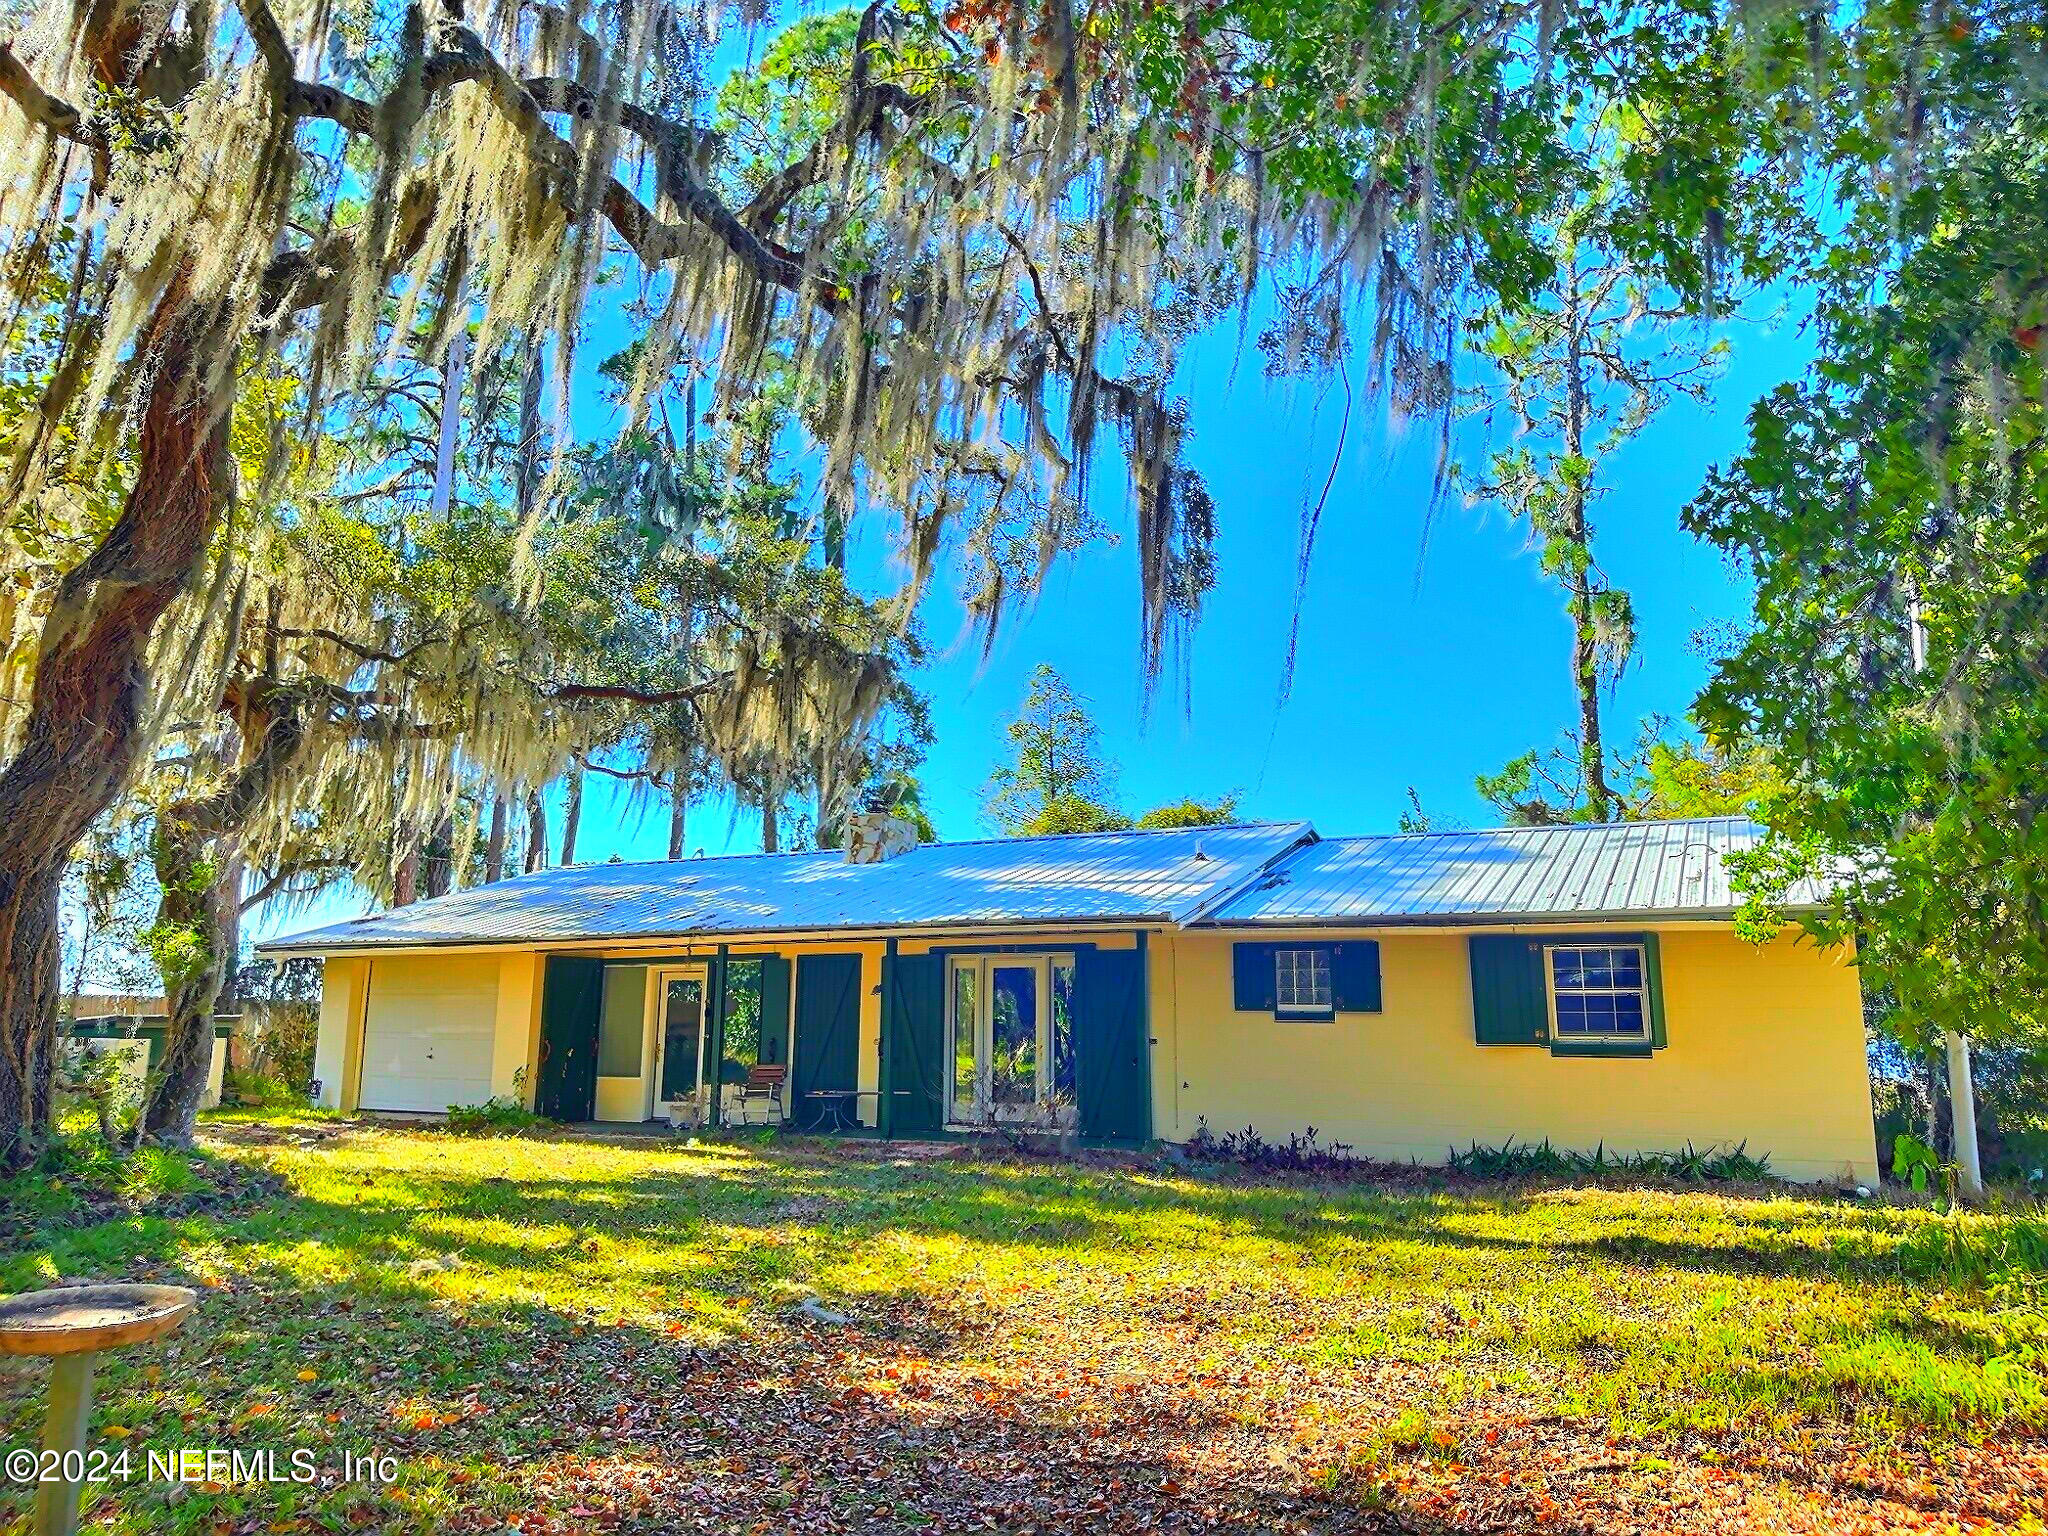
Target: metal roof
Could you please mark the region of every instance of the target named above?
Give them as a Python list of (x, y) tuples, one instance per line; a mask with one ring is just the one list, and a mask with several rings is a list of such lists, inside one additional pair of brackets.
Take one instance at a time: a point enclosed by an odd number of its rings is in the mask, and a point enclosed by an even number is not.
[[(1731, 883), (1727, 856), (1755, 845), (1763, 830), (1740, 817), (1693, 820), (1473, 830), (1394, 836), (1339, 838), (1317, 841), (1216, 906), (1206, 921), (1221, 926), (1342, 923), (1591, 920), (1658, 917), (1727, 918), (1740, 903)], [(1823, 893), (1808, 884), (1789, 892), (1789, 906), (1815, 905)]]
[(931, 844), (876, 864), (850, 865), (838, 851), (579, 866), (545, 871), (280, 938), (260, 946), (267, 952), (334, 953), (362, 948), (612, 939), (654, 939), (838, 929), (1025, 926), (1049, 923), (1150, 921), (1181, 925), (1264, 872), (1271, 863), (1314, 834), (1307, 822)]
[[(1057, 923), (1154, 922), (1186, 927), (1579, 921), (1659, 918), (1726, 919), (1738, 906), (1726, 859), (1757, 842), (1762, 830), (1738, 817), (1699, 820), (1480, 830), (1319, 840), (1307, 822), (932, 844), (875, 864), (849, 866), (838, 852), (736, 856), (553, 869), (276, 939), (264, 951), (326, 953), (405, 946), (655, 939), (840, 930), (1025, 927)], [(1787, 894), (1789, 907), (1813, 906), (1822, 892), (1804, 884)]]

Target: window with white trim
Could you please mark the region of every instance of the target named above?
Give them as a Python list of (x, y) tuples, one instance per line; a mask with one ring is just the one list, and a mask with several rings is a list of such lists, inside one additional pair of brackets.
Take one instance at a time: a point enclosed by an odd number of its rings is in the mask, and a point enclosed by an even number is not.
[(1553, 1039), (1563, 1041), (1640, 1043), (1650, 1039), (1650, 1014), (1644, 946), (1637, 944), (1554, 945), (1547, 950)]
[(1281, 1016), (1310, 1017), (1330, 1017), (1335, 1013), (1330, 950), (1326, 945), (1313, 947), (1276, 949), (1274, 953), (1275, 977), (1275, 1010)]

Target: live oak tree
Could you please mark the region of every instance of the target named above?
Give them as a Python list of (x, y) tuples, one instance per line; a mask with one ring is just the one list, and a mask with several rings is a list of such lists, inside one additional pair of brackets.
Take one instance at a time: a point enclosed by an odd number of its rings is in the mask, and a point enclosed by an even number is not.
[[(1776, 111), (1807, 131), (1816, 170), (1838, 194), (1829, 246), (1815, 265), (1817, 360), (1807, 376), (1757, 403), (1745, 452), (1713, 474), (1686, 514), (1687, 525), (1744, 562), (1757, 583), (1753, 636), (1720, 666), (1699, 707), (1711, 728), (1763, 742), (1787, 782), (1761, 809), (1772, 836), (1742, 870), (1758, 932), (1778, 926), (1780, 898), (1803, 876), (1829, 875), (1835, 895), (1803, 924), (1825, 938), (1856, 938), (1869, 991), (1890, 1001), (1882, 1024), (1916, 1053), (1944, 1041), (1957, 1108), (1969, 1104), (1970, 1041), (2039, 1045), (2048, 1029), (2048, 885), (2041, 744), (2048, 729), (2048, 507), (2043, 498), (2043, 337), (2048, 334), (2048, 171), (2038, 15), (2004, 6), (1959, 3), (1933, 9), (1851, 6), (1827, 27), (1761, 13), (1750, 19), (1746, 44)], [(1969, 1184), (1977, 1151), (1959, 1134), (1956, 1148)]]

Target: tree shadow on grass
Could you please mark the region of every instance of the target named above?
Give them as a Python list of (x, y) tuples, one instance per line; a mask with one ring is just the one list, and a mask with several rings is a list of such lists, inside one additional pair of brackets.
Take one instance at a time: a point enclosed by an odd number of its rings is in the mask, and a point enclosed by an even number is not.
[[(1431, 1200), (1298, 1197), (965, 1164), (902, 1170), (766, 1159), (738, 1171), (723, 1159), (649, 1169), (636, 1161), (580, 1179), (370, 1168), (358, 1177), (363, 1200), (281, 1194), (253, 1210), (126, 1222), (62, 1253), (73, 1273), (218, 1281), (183, 1339), (108, 1362), (98, 1421), (135, 1430), (136, 1447), (221, 1443), (285, 1450), (331, 1435), (323, 1450), (397, 1453), (409, 1467), (409, 1504), (372, 1491), (235, 1487), (164, 1506), (149, 1488), (119, 1489), (102, 1510), (131, 1531), (205, 1530), (216, 1512), (231, 1521), (371, 1516), (385, 1530), (424, 1529), (452, 1510), (463, 1518), (533, 1507), (605, 1509), (630, 1528), (671, 1529), (705, 1515), (714, 1529), (911, 1530), (927, 1519), (1079, 1531), (1147, 1520), (1156, 1530), (1239, 1529), (1462, 1531), (1481, 1524), (1382, 1485), (1369, 1490), (1379, 1506), (1325, 1497), (1234, 1409), (1165, 1397), (1148, 1377), (1135, 1396), (1056, 1383), (1047, 1357), (1021, 1380), (965, 1379), (924, 1397), (882, 1370), (967, 1372), (986, 1347), (989, 1319), (936, 1305), (926, 1290), (880, 1286), (831, 1302), (856, 1314), (852, 1330), (799, 1328), (783, 1310), (795, 1287), (869, 1244), (904, 1234), (1020, 1248), (1033, 1255), (1124, 1250), (1164, 1213), (1178, 1218), (1190, 1243), (1217, 1232), (1314, 1247), (1334, 1228), (1350, 1239), (1572, 1256), (1575, 1247), (1450, 1230)], [(27, 1437), (36, 1391), (0, 1385), (0, 1425), (10, 1443)], [(1809, 1392), (1812, 1382), (1760, 1378), (1725, 1390), (1761, 1401)], [(1605, 1517), (1563, 1515), (1547, 1529), (1593, 1532)], [(645, 1320), (648, 1309), (673, 1304), (681, 1314), (668, 1327)], [(1177, 1345), (1159, 1340), (1163, 1372)]]

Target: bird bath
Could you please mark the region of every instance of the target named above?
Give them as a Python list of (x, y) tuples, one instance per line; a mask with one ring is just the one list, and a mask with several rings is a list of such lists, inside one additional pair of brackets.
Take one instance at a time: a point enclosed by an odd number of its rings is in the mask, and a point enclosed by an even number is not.
[(197, 1293), (184, 1287), (147, 1284), (110, 1284), (60, 1287), (0, 1299), (0, 1354), (50, 1356), (51, 1377), (42, 1451), (55, 1454), (54, 1477), (37, 1483), (35, 1536), (72, 1536), (77, 1531), (94, 1368), (99, 1353), (155, 1339), (179, 1328), (197, 1304)]

